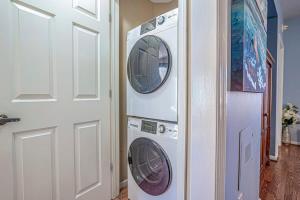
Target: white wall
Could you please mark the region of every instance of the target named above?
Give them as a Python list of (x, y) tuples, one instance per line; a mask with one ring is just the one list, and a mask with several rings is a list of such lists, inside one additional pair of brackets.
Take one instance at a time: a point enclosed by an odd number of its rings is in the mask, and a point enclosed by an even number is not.
[[(226, 200), (230, 200), (237, 199), (240, 193), (251, 193), (256, 196), (255, 200), (258, 199), (259, 191), (260, 169), (260, 146), (261, 124), (261, 114), (262, 94), (256, 93), (232, 92), (228, 92), (227, 123), (227, 143), (226, 156), (227, 160), (226, 169)], [(247, 185), (248, 188), (242, 187), (238, 190), (239, 154), (240, 132), (246, 128), (252, 131), (256, 136), (256, 143), (252, 146), (253, 150), (253, 167), (247, 172), (248, 176), (243, 178), (243, 182), (239, 184), (242, 186)], [(245, 197), (243, 197), (247, 200), (252, 200)]]
[(173, 9), (178, 7), (178, 0), (174, 0), (170, 3), (154, 4), (153, 5), (153, 15), (156, 16), (157, 16), (166, 12)]

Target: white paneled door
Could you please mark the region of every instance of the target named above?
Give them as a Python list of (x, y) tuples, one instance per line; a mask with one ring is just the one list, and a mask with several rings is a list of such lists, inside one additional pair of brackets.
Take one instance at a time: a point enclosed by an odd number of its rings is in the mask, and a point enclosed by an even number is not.
[[(0, 126), (0, 200), (109, 200), (111, 195), (110, 148), (110, 99), (109, 95), (110, 81), (110, 47), (109, 0), (0, 0), (0, 114), (20, 118), (21, 122), (12, 122)], [(0, 117), (0, 123), (5, 121)]]

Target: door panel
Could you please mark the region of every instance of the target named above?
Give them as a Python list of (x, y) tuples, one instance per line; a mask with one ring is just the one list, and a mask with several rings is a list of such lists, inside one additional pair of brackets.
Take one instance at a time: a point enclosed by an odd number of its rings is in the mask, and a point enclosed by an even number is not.
[(98, 19), (99, 13), (99, 2), (96, 0), (74, 0), (74, 8), (75, 8), (79, 11), (83, 13), (96, 19)]
[(75, 81), (74, 89), (75, 99), (79, 100), (88, 99), (93, 99), (97, 100), (99, 97), (99, 60), (98, 56), (99, 50), (99, 33), (88, 29), (75, 24), (73, 26), (73, 33), (74, 39), (73, 43), (74, 51), (73, 57), (74, 61), (74, 83)]
[(67, 0), (55, 1), (33, 0), (1, 0), (0, 5), (0, 113), (6, 114), (10, 117), (20, 117), (21, 121), (17, 123), (10, 123), (0, 127), (0, 200), (71, 200), (75, 199), (84, 200), (109, 200), (111, 192), (110, 155), (110, 100), (109, 96), (110, 80), (109, 18), (110, 0)]
[(17, 199), (22, 199), (39, 200), (37, 199), (52, 200), (56, 196), (57, 176), (58, 170), (56, 166), (56, 160), (57, 156), (55, 151), (56, 149), (55, 133), (55, 128), (49, 128), (45, 129), (23, 132), (14, 133), (14, 143), (13, 147), (15, 156), (15, 174), (17, 187), (15, 188), (17, 189), (16, 193)]
[(75, 173), (76, 183), (76, 195), (80, 196), (87, 191), (101, 184), (101, 161), (100, 163), (101, 144), (99, 144), (99, 136), (101, 135), (100, 131), (99, 122), (90, 122), (88, 123), (83, 123), (75, 125), (75, 167), (76, 175)]
[[(54, 99), (54, 67), (53, 42), (54, 15), (47, 13), (44, 11), (17, 3), (12, 3), (12, 19), (14, 40), (13, 67), (14, 69), (13, 74), (14, 78), (13, 82), (15, 95), (14, 101), (22, 102), (25, 101), (38, 101), (50, 99)], [(33, 74), (38, 74), (38, 76), (33, 76)]]

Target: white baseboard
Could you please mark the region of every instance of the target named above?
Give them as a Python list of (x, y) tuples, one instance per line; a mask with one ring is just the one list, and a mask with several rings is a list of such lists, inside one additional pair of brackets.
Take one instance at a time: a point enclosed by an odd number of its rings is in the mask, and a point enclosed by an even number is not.
[(126, 188), (128, 185), (128, 180), (125, 180), (121, 182), (120, 185), (120, 189)]
[(300, 142), (291, 141), (291, 144), (295, 145), (299, 145), (300, 147)]
[(270, 160), (274, 161), (278, 161), (278, 156), (273, 156), (271, 155), (269, 156)]

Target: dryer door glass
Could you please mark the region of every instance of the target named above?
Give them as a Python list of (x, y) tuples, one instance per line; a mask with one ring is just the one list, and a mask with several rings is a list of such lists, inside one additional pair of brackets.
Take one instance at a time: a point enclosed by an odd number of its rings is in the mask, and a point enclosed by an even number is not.
[(145, 94), (153, 92), (163, 85), (167, 79), (171, 69), (171, 54), (167, 45), (163, 40), (156, 36), (148, 35), (138, 40), (132, 49), (129, 56), (127, 70), (129, 82), (136, 92), (140, 93)]
[(164, 193), (168, 188), (171, 182), (172, 173), (171, 166), (169, 159), (165, 152), (159, 144), (152, 140), (145, 138), (138, 138), (131, 144), (128, 155), (128, 161), (131, 172), (134, 179), (141, 189), (145, 192), (149, 194), (154, 196), (158, 196)]

